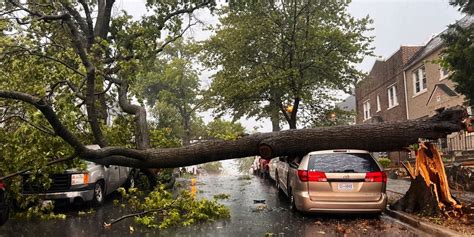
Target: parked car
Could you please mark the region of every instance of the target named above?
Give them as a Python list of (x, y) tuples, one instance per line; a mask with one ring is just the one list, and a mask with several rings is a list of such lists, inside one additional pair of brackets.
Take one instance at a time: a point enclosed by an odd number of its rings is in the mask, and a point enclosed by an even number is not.
[(369, 152), (361, 150), (326, 150), (311, 152), (302, 157), (281, 157), (278, 166), (276, 176), (276, 183), (278, 190), (289, 196), (291, 208), (306, 212), (345, 213), (351, 212), (358, 213), (381, 213), (386, 207), (387, 203), (386, 186), (387, 178), (381, 165), (373, 158)]
[[(63, 173), (50, 176), (52, 182), (48, 190), (43, 190), (40, 184), (29, 182), (29, 174), (23, 175), (22, 195), (38, 195), (45, 200), (65, 201), (68, 203), (74, 203), (91, 202), (98, 205), (102, 204), (105, 200), (105, 196), (111, 193), (124, 184), (129, 187), (135, 185), (135, 172), (132, 168), (112, 165), (106, 166), (87, 161), (87, 168), (83, 171), (72, 169), (68, 170)], [(98, 145), (89, 145), (88, 148), (93, 149), (99, 149)]]
[(267, 178), (269, 175), (269, 159), (260, 158), (259, 161), (259, 173), (258, 171), (259, 176), (263, 178)]
[(276, 178), (275, 176), (277, 167), (279, 160), (279, 158), (274, 158), (270, 160), (269, 165), (269, 177), (273, 180), (274, 180), (275, 182)]
[(260, 157), (259, 156), (255, 156), (254, 160), (251, 166), (252, 172), (255, 175), (257, 175), (259, 170), (259, 161)]
[(8, 220), (10, 207), (9, 205), (7, 192), (5, 186), (4, 182), (1, 179), (0, 181), (0, 225), (2, 225)]

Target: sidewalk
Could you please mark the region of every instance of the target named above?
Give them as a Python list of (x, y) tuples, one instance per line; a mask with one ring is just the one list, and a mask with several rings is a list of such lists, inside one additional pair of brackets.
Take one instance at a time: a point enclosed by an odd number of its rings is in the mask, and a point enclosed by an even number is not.
[[(409, 180), (401, 179), (388, 179), (387, 184), (387, 191), (389, 191), (397, 194), (404, 195), (408, 190), (410, 186), (410, 182)], [(451, 189), (451, 192), (453, 196), (461, 201), (461, 202), (474, 203), (474, 193), (472, 192), (459, 192), (455, 190)]]

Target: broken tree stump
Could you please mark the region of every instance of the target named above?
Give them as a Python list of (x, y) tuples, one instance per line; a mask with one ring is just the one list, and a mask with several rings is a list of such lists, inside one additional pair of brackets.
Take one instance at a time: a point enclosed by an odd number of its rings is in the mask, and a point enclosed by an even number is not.
[(411, 178), (411, 184), (409, 189), (403, 197), (391, 206), (391, 209), (403, 211), (410, 213), (417, 213), (428, 216), (442, 214), (454, 217), (460, 217), (462, 214), (460, 203), (454, 199), (451, 195), (445, 170), (441, 156), (436, 146), (430, 143), (425, 143), (421, 142), (419, 147), (416, 159), (415, 168), (409, 165), (405, 166)]

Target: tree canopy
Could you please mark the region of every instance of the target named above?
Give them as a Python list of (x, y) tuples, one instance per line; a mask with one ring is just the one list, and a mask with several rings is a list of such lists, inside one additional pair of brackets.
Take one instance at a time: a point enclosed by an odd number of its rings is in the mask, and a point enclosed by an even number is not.
[[(446, 46), (441, 54), (443, 54), (441, 62), (442, 65), (451, 72), (450, 78), (455, 84), (456, 91), (466, 96), (469, 105), (474, 105), (474, 45), (472, 41), (474, 38), (474, 24), (466, 25), (462, 24), (453, 24), (449, 26), (448, 31), (441, 36)], [(451, 4), (458, 7), (461, 12), (465, 13), (472, 18), (474, 13), (474, 1), (470, 0), (452, 0)]]
[(296, 128), (300, 109), (311, 110), (322, 104), (328, 104), (329, 90), (348, 90), (363, 74), (354, 67), (366, 55), (371, 53), (370, 43), (372, 38), (367, 35), (370, 22), (369, 18), (356, 19), (347, 13), (348, 3), (333, 1), (253, 1), (237, 8), (225, 8), (219, 11), (220, 25), (212, 29), (217, 33), (203, 44), (206, 65), (216, 70), (210, 90), (215, 102), (214, 106), (218, 113), (230, 112), (236, 118), (247, 116), (271, 117), (275, 131), (280, 129), (274, 127), (280, 125), (274, 121), (283, 118), (288, 123), (290, 128)]

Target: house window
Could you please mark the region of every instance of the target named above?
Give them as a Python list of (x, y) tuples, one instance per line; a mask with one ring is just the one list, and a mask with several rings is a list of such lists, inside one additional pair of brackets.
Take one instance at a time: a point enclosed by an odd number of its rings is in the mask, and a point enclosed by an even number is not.
[(388, 107), (389, 109), (393, 107), (398, 105), (398, 102), (396, 92), (396, 85), (394, 85), (388, 88), (388, 101), (389, 105)]
[(414, 93), (416, 95), (426, 91), (427, 87), (426, 82), (427, 84), (426, 75), (425, 67), (423, 66), (417, 69), (418, 70), (413, 71)]
[(364, 114), (364, 120), (370, 119), (371, 118), (370, 107), (370, 103), (371, 102), (368, 101), (364, 102), (363, 106)]
[(442, 67), (440, 69), (440, 80), (447, 78), (449, 75), (449, 71), (446, 69)]
[(377, 95), (377, 111), (376, 112), (382, 111), (381, 110), (380, 97), (381, 96)]

